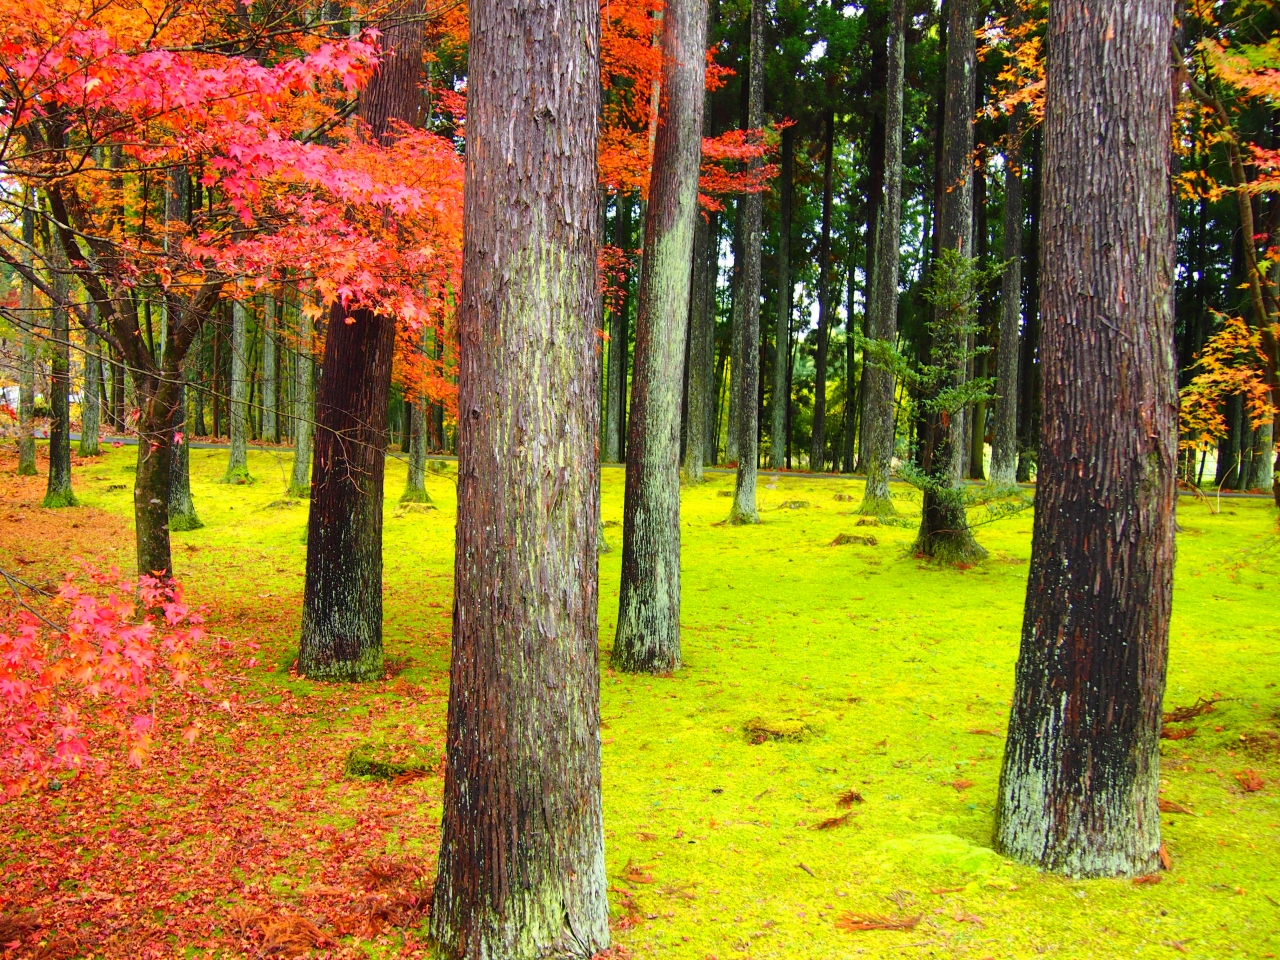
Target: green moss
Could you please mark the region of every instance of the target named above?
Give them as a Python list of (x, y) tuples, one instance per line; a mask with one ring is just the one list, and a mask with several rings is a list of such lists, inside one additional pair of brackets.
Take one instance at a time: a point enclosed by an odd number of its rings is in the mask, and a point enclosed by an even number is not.
[(80, 502), (70, 489), (60, 491), (53, 491), (46, 494), (42, 500), (41, 507), (48, 509), (60, 509), (80, 506)]
[(363, 742), (352, 748), (346, 759), (344, 769), (346, 774), (351, 776), (390, 780), (409, 775), (425, 776), (439, 766), (439, 757), (428, 747), (418, 743), (390, 742), (382, 740)]
[[(1163, 796), (1191, 813), (1164, 812), (1160, 828), (1174, 867), (1159, 884), (1068, 880), (1008, 862), (991, 851), (994, 810), (1027, 581), (1033, 515), (1027, 511), (978, 528), (991, 557), (968, 570), (922, 562), (909, 553), (919, 522), (919, 492), (892, 484), (899, 523), (866, 524), (878, 547), (830, 548), (839, 533), (863, 530), (847, 512), (862, 501), (861, 481), (787, 476), (757, 490), (764, 526), (723, 524), (734, 477), (719, 472), (682, 491), (682, 670), (671, 677), (620, 674), (601, 661), (602, 752), (607, 866), (611, 887), (631, 892), (636, 920), (614, 936), (636, 960), (892, 958), (1260, 958), (1280, 951), (1280, 825), (1280, 627), (1270, 609), (1280, 569), (1274, 510), (1266, 500), (1222, 500), (1223, 511), (1182, 498), (1166, 709), (1221, 694), (1213, 713), (1189, 721), (1195, 737), (1161, 741)], [(316, 741), (424, 742), (441, 754), (446, 713), (456, 491), (452, 477), (429, 474), (425, 482), (438, 510), (384, 528), (386, 656), (414, 660), (393, 682), (337, 689), (288, 676), (304, 579), (306, 510), (260, 510), (279, 495), (273, 485), (218, 487), (226, 451), (192, 450), (192, 487), (208, 527), (185, 535), (174, 561), (194, 600), (210, 604), (213, 631), (265, 645), (245, 685), (247, 698), (292, 691)], [(132, 498), (90, 478), (117, 478), (128, 449), (76, 469), (84, 502), (130, 518)], [(600, 632), (606, 651), (616, 629), (621, 550), (600, 556)], [(840, 930), (834, 923), (843, 912), (926, 915), (914, 932)], [(345, 812), (366, 817), (373, 795), (338, 776), (346, 748), (335, 746), (326, 773)], [(750, 743), (744, 726), (756, 718), (798, 720), (812, 726), (804, 739)], [(229, 619), (227, 590), (254, 607), (289, 610), (277, 632)], [(623, 469), (603, 469), (602, 518), (607, 528), (622, 517)], [(438, 823), (441, 788), (439, 769), (410, 786), (418, 811)], [(390, 459), (385, 510), (392, 512), (406, 479), (403, 462)], [(261, 477), (274, 470), (274, 454), (250, 450), (250, 467)], [(1246, 792), (1235, 775), (1255, 769), (1266, 786)], [(627, 863), (643, 865), (654, 883), (627, 883)], [(811, 828), (846, 812), (853, 816), (836, 831)], [(839, 797), (853, 789), (866, 802), (842, 808)], [(795, 498), (811, 502), (808, 510), (776, 509)], [(426, 831), (398, 843), (436, 843)], [(614, 891), (615, 920), (629, 913)], [(369, 942), (370, 956), (390, 954)]]
[(170, 530), (180, 532), (196, 530), (202, 528), (204, 525), (194, 510), (187, 513), (177, 513), (171, 512), (169, 518), (169, 526)]

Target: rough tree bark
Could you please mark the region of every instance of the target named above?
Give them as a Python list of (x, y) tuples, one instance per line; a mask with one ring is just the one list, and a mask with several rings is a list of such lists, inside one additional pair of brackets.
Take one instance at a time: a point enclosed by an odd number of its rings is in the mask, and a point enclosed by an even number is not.
[(819, 313), (816, 333), (815, 394), (810, 450), (810, 471), (821, 472), (825, 465), (826, 376), (830, 319), (830, 249), (834, 132), (834, 109), (828, 109), (825, 121), (825, 151), (822, 200), (822, 217), (818, 259), (818, 289)]
[(716, 216), (713, 212), (708, 217), (696, 216), (691, 271), (692, 293), (691, 297), (689, 343), (688, 408), (684, 466), (684, 476), (687, 483), (694, 484), (702, 483), (711, 443), (715, 356), (715, 270)]
[(905, 0), (891, 0), (887, 54), (884, 187), (876, 236), (875, 266), (872, 286), (867, 300), (868, 340), (875, 341), (864, 350), (863, 459), (867, 478), (860, 513), (872, 516), (892, 516), (896, 514), (888, 488), (895, 439), (894, 376), (884, 352), (896, 348), (899, 268), (901, 239), (902, 147), (905, 45)]
[[(424, 397), (420, 397), (410, 405), (410, 443), (406, 487), (400, 498), (401, 503), (414, 503), (431, 504), (431, 498), (425, 487), (428, 409)], [(429, 348), (428, 334), (430, 329), (424, 325), (419, 338), (420, 350), (425, 357)]]
[[(611, 311), (610, 322), (606, 387), (605, 421), (602, 459), (606, 462), (619, 462), (621, 458), (623, 434), (626, 430), (625, 405), (630, 297), (628, 284), (616, 309)], [(620, 194), (616, 201), (614, 224), (614, 245), (628, 251), (632, 243), (632, 229), (631, 224), (632, 202), (630, 196)]]
[(778, 308), (775, 326), (775, 353), (771, 407), (771, 467), (776, 470), (785, 467), (789, 396), (790, 322), (792, 307), (793, 287), (790, 263), (790, 246), (792, 222), (794, 147), (794, 125), (784, 128), (781, 140), (779, 243), (777, 252), (778, 274)]
[(231, 302), (232, 315), (230, 345), (229, 453), (227, 468), (221, 482), (239, 484), (252, 483), (252, 478), (247, 467), (247, 441), (249, 429), (248, 376), (247, 307), (238, 297)]
[(1005, 193), (1002, 258), (1005, 262), (1002, 279), (1000, 328), (996, 360), (996, 389), (993, 438), (989, 485), (994, 491), (1015, 487), (1017, 467), (1017, 423), (1018, 403), (1019, 333), (1022, 308), (1022, 279), (1021, 264), (1024, 214), (1022, 180), (1022, 142), (1027, 116), (1026, 106), (1019, 104), (1010, 117), (1004, 161)]
[(1027, 228), (1024, 234), (1023, 263), (1026, 269), (1023, 322), (1019, 350), (1019, 386), (1017, 483), (1030, 482), (1040, 437), (1040, 365), (1038, 355), (1040, 318), (1039, 301), (1040, 280), (1039, 233), (1041, 182), (1041, 137), (1038, 125), (1031, 133), (1029, 158), (1030, 174), (1026, 183)]
[[(99, 342), (94, 328), (85, 328), (84, 335), (83, 374), (81, 400), (81, 426), (78, 452), (80, 456), (98, 456), (101, 452), (100, 442), (101, 384), (101, 362)], [(86, 305), (95, 328), (97, 324), (97, 312), (93, 303)]]
[[(374, 680), (383, 677), (382, 624), (382, 533), (388, 409), (395, 338), (395, 321), (366, 309), (346, 310), (337, 302), (330, 312), (322, 371), (315, 404), (315, 433), (299, 672), (309, 677), (334, 680)], [(384, 26), (383, 46), (395, 55), (383, 59), (379, 71), (361, 94), (359, 112), (374, 140), (382, 143), (392, 134), (392, 120), (415, 124), (424, 105), (418, 88), (423, 46), (423, 0), (413, 0)]]
[(662, 21), (663, 101), (659, 114), (645, 226), (645, 266), (639, 294), (628, 435), (619, 618), (610, 662), (615, 668), (630, 672), (668, 673), (680, 667), (680, 500), (679, 453), (681, 384), (690, 295), (700, 159), (705, 78), (706, 0), (667, 0)]
[(262, 360), (262, 421), (261, 434), (263, 439), (272, 443), (279, 443), (280, 437), (277, 335), (279, 306), (274, 296), (267, 294), (264, 298)]
[[(948, 0), (946, 91), (938, 177), (940, 186), (937, 218), (939, 250), (955, 250), (964, 258), (972, 258), (973, 204), (973, 106), (976, 94), (976, 40), (973, 27), (976, 0)], [(927, 417), (925, 445), (922, 462), (931, 481), (924, 489), (921, 525), (915, 549), (927, 557), (955, 561), (985, 555), (971, 535), (961, 493), (965, 463), (966, 419), (959, 410), (948, 416), (942, 411), (934, 411)], [(948, 386), (960, 387), (965, 379), (964, 366), (952, 372)], [(946, 346), (935, 344), (932, 349), (946, 355)]]
[(173, 415), (172, 442), (170, 457), (170, 476), (168, 498), (169, 531), (182, 531), (198, 529), (205, 526), (196, 513), (190, 486), (190, 444), (191, 434), (187, 402), (188, 386), (192, 379), (193, 357), (188, 357), (183, 366), (182, 379), (177, 388), (177, 397)]
[(42, 507), (55, 508), (78, 506), (78, 502), (72, 490), (71, 439), (70, 434), (70, 338), (68, 301), (69, 295), (69, 281), (66, 258), (58, 243), (49, 242), (50, 287), (52, 291), (50, 345), (50, 403), (49, 464), (46, 492), (42, 502)]
[[(24, 277), (21, 283), (20, 304), (22, 318), (20, 334), (19, 383), (19, 426), (17, 475), (22, 476), (36, 476), (38, 472), (34, 436), (35, 373), (36, 348), (33, 331), (36, 304), (34, 283)], [(29, 269), (34, 266), (35, 218), (33, 209), (28, 205), (32, 202), (28, 192), (22, 215), (23, 262)]]
[(1074, 876), (1147, 875), (1160, 867), (1159, 744), (1173, 573), (1177, 408), (1172, 350), (1173, 232), (1169, 199), (1171, 114), (1169, 42), (1173, 4), (1165, 0), (1065, 0), (1050, 7), (1046, 105), (1043, 249), (1042, 340), (1044, 407), (1031, 567), (997, 818), (996, 845), (1014, 859)]
[(589, 958), (609, 946), (601, 796), (597, 602), (598, 499), (596, 333), (601, 315), (597, 287), (597, 120), (600, 94), (598, 0), (549, 0), (516, 6), (502, 0), (471, 0), (463, 272), (459, 320), (459, 476), (454, 618), (443, 823), (429, 929), (446, 956), (465, 958)]
[[(743, 265), (741, 294), (741, 372), (738, 383), (737, 423), (730, 426), (737, 431), (737, 464), (735, 486), (729, 522), (733, 524), (759, 523), (756, 500), (759, 437), (760, 337), (760, 308), (763, 195), (757, 191), (744, 196), (740, 212), (744, 218), (742, 228)], [(764, 123), (764, 85), (766, 0), (752, 0), (751, 12), (748, 112), (748, 129), (760, 129)], [(751, 161), (753, 166), (760, 163), (759, 159)]]

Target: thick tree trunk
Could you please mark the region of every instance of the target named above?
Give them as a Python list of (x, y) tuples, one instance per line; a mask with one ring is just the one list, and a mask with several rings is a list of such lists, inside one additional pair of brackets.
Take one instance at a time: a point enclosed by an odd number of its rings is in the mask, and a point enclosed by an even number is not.
[[(38, 472), (36, 459), (34, 432), (35, 376), (36, 341), (32, 331), (35, 321), (36, 302), (34, 285), (24, 278), (21, 282), (20, 299), (21, 318), (20, 331), (19, 383), (19, 412), (18, 461), (17, 472), (18, 476), (36, 476)], [(34, 211), (24, 204), (22, 222), (23, 250), (22, 261), (30, 269), (34, 261), (35, 219)]]
[(659, 115), (645, 226), (645, 267), (639, 293), (629, 426), (618, 625), (610, 663), (623, 671), (667, 673), (680, 667), (680, 501), (679, 450), (681, 383), (689, 307), (700, 159), (705, 67), (706, 0), (667, 0), (662, 20), (663, 102)]
[[(81, 457), (100, 455), (101, 365), (98, 337), (92, 329), (86, 329), (84, 333), (85, 350), (83, 356), (84, 371), (82, 380), (81, 407), (81, 427), (78, 453)], [(97, 312), (93, 303), (87, 306), (92, 323), (97, 323)]]
[(1045, 145), (1044, 264), (1042, 348), (1045, 398), (1031, 570), (998, 810), (996, 845), (1014, 859), (1073, 876), (1147, 875), (1160, 867), (1159, 746), (1173, 572), (1177, 409), (1172, 352), (1173, 237), (1169, 197), (1171, 116), (1169, 43), (1173, 5), (1164, 0), (1066, 0), (1050, 8)]
[[(630, 299), (628, 282), (617, 308), (611, 312), (606, 380), (605, 424), (602, 461), (620, 462), (623, 447), (622, 438), (627, 428), (625, 413), (625, 395), (627, 383), (627, 369), (629, 314)], [(631, 223), (632, 201), (629, 195), (620, 194), (616, 201), (614, 224), (614, 245), (624, 250), (630, 250), (633, 240)]]
[(314, 406), (314, 375), (312, 353), (313, 333), (311, 321), (302, 310), (298, 310), (298, 346), (295, 359), (294, 407), (294, 455), (288, 489), (289, 496), (300, 498), (309, 497), (311, 490), (310, 482), (315, 413)]
[(222, 482), (239, 484), (252, 483), (252, 478), (247, 467), (247, 442), (249, 430), (247, 308), (241, 300), (236, 299), (231, 302), (232, 317), (230, 345), (231, 353), (230, 368), (229, 434), (230, 444), (228, 464)]
[(899, 266), (901, 243), (902, 149), (905, 47), (905, 0), (891, 0), (887, 54), (884, 194), (880, 209), (872, 287), (867, 298), (868, 338), (871, 342), (864, 351), (863, 462), (867, 476), (863, 501), (858, 512), (875, 517), (896, 515), (888, 487), (895, 441), (894, 378), (886, 352), (896, 348)]
[(274, 297), (268, 294), (264, 299), (264, 321), (262, 351), (262, 424), (261, 433), (263, 440), (273, 443), (280, 443), (280, 433), (277, 336), (279, 305)]
[[(937, 217), (939, 249), (957, 251), (963, 259), (972, 257), (973, 203), (973, 106), (976, 94), (976, 41), (973, 28), (975, 0), (948, 0), (946, 92), (939, 171), (940, 199)], [(986, 555), (976, 543), (968, 527), (963, 495), (964, 454), (967, 438), (962, 411), (935, 410), (927, 417), (925, 468), (931, 482), (924, 489), (921, 525), (916, 545), (917, 551), (930, 558), (958, 561)], [(963, 360), (959, 368), (950, 372), (942, 389), (960, 387), (966, 378)], [(950, 336), (939, 306), (935, 308), (941, 336)], [(948, 356), (947, 345), (933, 343), (934, 355)]]
[(49, 464), (47, 487), (41, 506), (52, 508), (77, 506), (78, 502), (72, 490), (72, 476), (69, 397), (70, 383), (69, 315), (65, 305), (69, 295), (68, 269), (66, 259), (59, 244), (55, 241), (50, 243), (50, 284), (54, 300), (51, 306), (50, 357), (50, 419)]
[(1010, 118), (1005, 156), (1005, 197), (1002, 257), (1005, 262), (1002, 279), (1000, 328), (998, 341), (992, 455), (989, 484), (993, 490), (1009, 489), (1015, 485), (1017, 468), (1017, 419), (1018, 409), (1019, 333), (1022, 310), (1022, 277), (1021, 266), (1024, 216), (1022, 181), (1022, 143), (1026, 121), (1026, 106), (1018, 105)]
[(793, 286), (790, 263), (790, 245), (792, 226), (792, 209), (794, 168), (794, 126), (788, 126), (782, 132), (781, 147), (779, 241), (777, 253), (778, 273), (778, 308), (775, 327), (775, 352), (771, 406), (770, 457), (771, 467), (776, 470), (785, 467), (789, 396), (790, 323), (792, 308)]
[(714, 408), (715, 326), (714, 298), (715, 294), (715, 213), (705, 218), (700, 212), (695, 219), (691, 275), (692, 288), (688, 353), (688, 402), (684, 465), (684, 478), (687, 483), (698, 484), (704, 482), (704, 469), (710, 458), (712, 416)]
[(471, 0), (463, 274), (459, 316), (459, 472), (454, 621), (443, 823), (429, 929), (445, 955), (462, 958), (590, 958), (609, 944), (601, 796), (597, 602), (598, 489), (596, 344), (600, 310), (596, 281), (597, 116), (600, 97), (597, 0), (551, 0), (519, 7), (500, 0)]
[(834, 132), (834, 110), (828, 109), (825, 122), (825, 150), (822, 203), (822, 217), (818, 261), (818, 289), (819, 313), (816, 333), (815, 394), (810, 450), (810, 471), (821, 472), (825, 465), (826, 439), (825, 435), (827, 366), (830, 317), (830, 249)]
[[(760, 298), (762, 263), (762, 228), (763, 198), (760, 192), (745, 195), (740, 211), (744, 218), (742, 226), (743, 262), (741, 298), (741, 346), (738, 408), (737, 431), (737, 466), (734, 495), (729, 521), (734, 524), (759, 523), (756, 500), (760, 413)], [(748, 129), (760, 129), (764, 124), (764, 105), (765, 25), (767, 14), (767, 0), (751, 0), (751, 19), (748, 113)]]
[[(338, 680), (376, 680), (383, 676), (382, 625), (382, 531), (388, 407), (395, 338), (395, 320), (361, 309), (346, 311), (339, 302), (331, 310), (315, 413), (316, 429), (299, 671), (311, 678)], [(422, 106), (418, 82), (421, 70), (424, 26), (421, 0), (384, 27), (384, 48), (392, 52), (360, 97), (360, 112), (374, 141), (383, 144), (393, 133), (392, 121), (417, 122)]]

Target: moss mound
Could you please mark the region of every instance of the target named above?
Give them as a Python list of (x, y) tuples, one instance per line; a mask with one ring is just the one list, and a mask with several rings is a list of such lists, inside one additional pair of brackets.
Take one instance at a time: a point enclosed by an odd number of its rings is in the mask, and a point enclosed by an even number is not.
[(439, 757), (429, 746), (415, 743), (378, 741), (364, 741), (356, 746), (349, 752), (343, 769), (348, 776), (390, 780), (405, 777), (420, 777), (429, 775), (438, 765)]

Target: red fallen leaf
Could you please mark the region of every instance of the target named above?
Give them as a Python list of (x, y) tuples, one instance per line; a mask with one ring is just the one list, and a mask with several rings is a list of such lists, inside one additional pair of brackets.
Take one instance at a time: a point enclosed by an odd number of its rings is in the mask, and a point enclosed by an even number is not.
[(923, 913), (912, 916), (892, 916), (868, 914), (856, 914), (847, 911), (835, 920), (835, 926), (839, 929), (850, 931), (889, 930), (913, 930), (922, 919)]
[(1162, 882), (1162, 877), (1158, 874), (1151, 874), (1133, 878), (1134, 885), (1153, 885)]
[(1256, 770), (1248, 768), (1235, 774), (1235, 778), (1245, 792), (1255, 792), (1260, 790), (1265, 786), (1265, 782)]
[(973, 786), (974, 782), (970, 780), (959, 779), (947, 783), (952, 786), (958, 791), (963, 791)]
[(837, 797), (837, 805), (843, 808), (848, 808), (855, 804), (860, 804), (865, 802), (863, 796), (856, 789), (849, 789)]
[(1167, 871), (1172, 869), (1172, 860), (1164, 844), (1159, 847), (1158, 854), (1163, 869)]
[(1169, 740), (1180, 740), (1189, 738), (1195, 736), (1197, 729), (1196, 727), (1179, 727), (1163, 726), (1159, 738)]
[(1187, 807), (1177, 802), (1161, 798), (1158, 802), (1160, 812), (1166, 813), (1193, 814), (1193, 811)]
[(967, 732), (972, 735), (983, 735), (999, 737), (1001, 734), (991, 730), (983, 728), (972, 728)]
[(852, 816), (852, 812), (829, 818), (811, 826), (810, 829), (817, 830), (824, 830), (833, 829), (847, 824)]
[(622, 879), (629, 882), (647, 884), (655, 882), (653, 876), (645, 870), (642, 866), (633, 864), (630, 860), (624, 868), (621, 875)]

